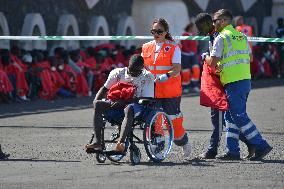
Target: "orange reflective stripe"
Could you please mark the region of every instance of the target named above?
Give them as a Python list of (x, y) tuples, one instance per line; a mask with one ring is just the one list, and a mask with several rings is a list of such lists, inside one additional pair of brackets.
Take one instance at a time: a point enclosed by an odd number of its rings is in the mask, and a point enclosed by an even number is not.
[(155, 125), (154, 128), (156, 134), (160, 134), (160, 135), (164, 136), (164, 132), (163, 129), (162, 124), (164, 124), (164, 119), (162, 114), (159, 114), (156, 119)]
[(182, 124), (183, 122), (183, 117), (180, 117), (172, 120), (174, 132), (174, 140), (178, 140), (182, 138), (185, 134), (185, 129), (184, 129)]
[(186, 85), (190, 84), (190, 82), (191, 74), (190, 69), (185, 69), (181, 71), (182, 85)]
[(199, 66), (195, 65), (197, 66), (193, 66), (192, 69), (192, 76), (191, 80), (194, 81), (199, 81), (200, 77), (200, 70)]

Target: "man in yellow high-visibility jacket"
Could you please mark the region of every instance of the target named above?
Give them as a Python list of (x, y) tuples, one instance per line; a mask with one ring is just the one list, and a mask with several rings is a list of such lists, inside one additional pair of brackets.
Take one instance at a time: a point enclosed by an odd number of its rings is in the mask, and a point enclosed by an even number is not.
[(223, 85), (228, 99), (229, 107), (225, 114), (225, 120), (227, 129), (226, 138), (226, 144), (227, 152), (218, 159), (231, 160), (236, 160), (240, 159), (239, 136), (241, 132), (251, 144), (256, 148), (255, 155), (249, 159), (252, 160), (260, 160), (266, 156), (273, 148), (264, 140), (254, 124), (248, 116), (246, 112), (246, 104), (249, 93), (251, 89), (250, 60), (251, 52), (246, 36), (234, 29), (231, 23), (233, 17), (229, 10), (222, 9), (213, 14), (213, 22), (215, 29), (219, 32), (219, 36), (215, 40), (211, 54), (204, 59), (210, 66), (215, 67), (220, 71), (220, 78), (222, 85)]

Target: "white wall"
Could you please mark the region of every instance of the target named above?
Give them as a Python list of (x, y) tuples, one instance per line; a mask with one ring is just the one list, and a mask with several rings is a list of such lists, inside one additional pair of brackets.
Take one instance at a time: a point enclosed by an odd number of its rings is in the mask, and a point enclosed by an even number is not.
[[(135, 22), (136, 26), (136, 35), (150, 35), (150, 32), (152, 21), (156, 18), (164, 17), (169, 23), (170, 27), (170, 33), (173, 35), (181, 35), (184, 27), (188, 24), (189, 18), (186, 5), (184, 4), (182, 0), (134, 0), (132, 8), (132, 16)], [(137, 41), (138, 44), (142, 44), (142, 41), (139, 42)]]
[(284, 0), (273, 0), (272, 15), (271, 15), (275, 21), (275, 23), (278, 17), (282, 17), (284, 20)]

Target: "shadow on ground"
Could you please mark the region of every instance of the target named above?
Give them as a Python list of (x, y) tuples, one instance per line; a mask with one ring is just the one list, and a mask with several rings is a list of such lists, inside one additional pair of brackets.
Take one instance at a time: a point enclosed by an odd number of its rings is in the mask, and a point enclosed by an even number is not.
[(80, 162), (82, 161), (76, 160), (50, 160), (46, 159), (48, 160), (36, 159), (28, 158), (26, 159), (22, 158), (20, 159), (8, 159), (2, 160), (0, 161), (4, 161), (8, 162), (6, 161), (17, 162), (64, 162), (73, 163)]

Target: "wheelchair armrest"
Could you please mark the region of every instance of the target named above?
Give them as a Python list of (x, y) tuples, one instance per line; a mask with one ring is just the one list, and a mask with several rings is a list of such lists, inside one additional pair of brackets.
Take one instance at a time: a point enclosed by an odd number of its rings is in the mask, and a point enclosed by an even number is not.
[(146, 105), (155, 104), (156, 103), (156, 99), (152, 98), (147, 98), (149, 99), (139, 99), (138, 104), (142, 105)]

